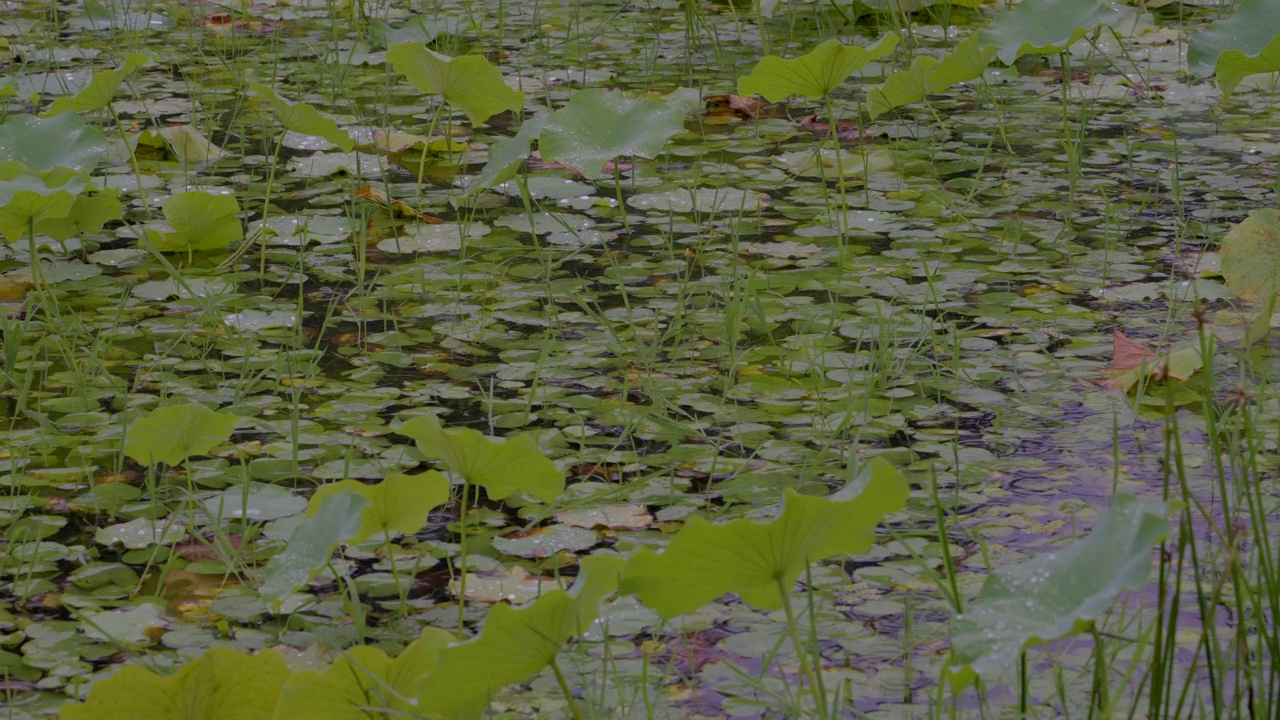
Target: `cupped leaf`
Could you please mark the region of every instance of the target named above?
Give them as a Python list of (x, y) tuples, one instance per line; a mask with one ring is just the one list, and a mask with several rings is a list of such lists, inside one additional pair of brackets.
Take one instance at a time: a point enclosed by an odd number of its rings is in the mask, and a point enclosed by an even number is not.
[(587, 177), (599, 177), (605, 163), (616, 157), (630, 155), (652, 158), (661, 153), (668, 138), (683, 129), (684, 117), (682, 112), (659, 100), (647, 98), (629, 98), (622, 94), (594, 88), (576, 92), (566, 105), (552, 113), (538, 138), (542, 159), (557, 161), (579, 170)]
[[(43, 178), (26, 172), (0, 180), (0, 232), (12, 243), (28, 235), (32, 227), (65, 218), (70, 214), (78, 196), (87, 185), (87, 180), (81, 175), (64, 167), (63, 172), (51, 171)], [(6, 163), (7, 167), (0, 171), (0, 177), (11, 174), (5, 171), (22, 166)]]
[(158, 133), (179, 163), (186, 165), (197, 165), (217, 161), (228, 154), (213, 144), (202, 134), (190, 125), (176, 125), (162, 128)]
[(929, 91), (927, 75), (939, 65), (938, 59), (926, 56), (917, 56), (909, 68), (896, 72), (887, 78), (883, 84), (868, 91), (868, 109), (870, 117), (874, 119), (889, 111), (924, 99)]
[(1264, 302), (1274, 293), (1280, 290), (1280, 212), (1272, 208), (1263, 208), (1253, 212), (1229, 231), (1222, 241), (1221, 249), (1222, 261), (1222, 273), (1230, 290), (1239, 297), (1250, 302)]
[[(898, 470), (882, 459), (872, 458), (852, 486), (829, 498), (800, 495), (788, 489), (779, 516), (765, 523), (742, 519), (716, 525), (695, 516), (690, 518), (661, 554), (644, 548), (631, 558), (624, 569), (621, 588), (667, 619), (693, 611), (726, 593), (737, 592), (750, 605), (764, 609), (780, 609), (800, 574), (811, 563), (836, 555), (864, 552), (872, 545), (875, 528), (885, 515), (904, 508), (909, 489), (906, 480)], [(853, 497), (842, 497), (854, 490), (860, 490)]]
[(332, 143), (344, 152), (351, 152), (356, 144), (354, 139), (346, 132), (341, 129), (333, 119), (323, 116), (315, 107), (303, 102), (289, 102), (278, 96), (272, 88), (258, 83), (251, 83), (251, 89), (261, 100), (265, 101), (285, 129), (293, 132), (320, 137)]
[(1002, 13), (978, 33), (981, 44), (996, 46), (998, 57), (1006, 66), (1026, 54), (1055, 54), (1063, 52), (1099, 25), (1114, 25), (1126, 16), (1125, 12), (1096, 0), (1025, 0), (1011, 9)]
[(92, 194), (80, 194), (76, 196), (70, 209), (65, 217), (51, 217), (43, 219), (35, 225), (36, 231), (60, 241), (73, 237), (98, 232), (108, 223), (123, 218), (124, 208), (115, 191), (105, 190)]
[(490, 147), (488, 153), (488, 161), (480, 173), (470, 180), (466, 186), (469, 195), (492, 187), (513, 177), (520, 162), (529, 156), (532, 142), (537, 139), (551, 114), (544, 112), (525, 120), (515, 136), (501, 140)]
[(434, 416), (418, 416), (402, 424), (395, 432), (415, 440), (418, 448), (426, 457), (440, 460), (467, 482), (484, 487), (490, 498), (500, 500), (519, 490), (548, 503), (554, 501), (564, 489), (564, 476), (541, 451), (530, 435), (519, 435), (500, 441), (490, 439), (474, 429), (443, 429)]
[(357, 535), (361, 530), (363, 510), (369, 505), (369, 501), (357, 493), (345, 491), (327, 498), (313, 515), (299, 523), (291, 535), (284, 551), (270, 559), (264, 571), (264, 582), (260, 590), (260, 597), (269, 604), (278, 604), (298, 588), (306, 584), (328, 564), (337, 545)]
[(1121, 591), (1139, 589), (1146, 583), (1152, 563), (1151, 547), (1169, 532), (1164, 505), (1143, 503), (1128, 495), (1117, 495), (1088, 537), (1073, 542), (1057, 552), (990, 574), (977, 598), (951, 621), (951, 667), (953, 672), (966, 667), (981, 676), (991, 676), (1009, 669), (1028, 645), (1059, 639), (1087, 627), (1092, 620), (1109, 609)]
[(200, 191), (191, 191), (170, 196), (162, 204), (164, 215), (173, 232), (162, 233), (155, 231), (148, 232), (148, 237), (157, 248), (167, 252), (223, 249), (231, 242), (243, 236), (243, 229), (239, 218), (240, 208), (234, 195), (218, 195)]
[(41, 174), (61, 165), (83, 172), (92, 171), (109, 144), (100, 132), (86, 125), (77, 113), (65, 112), (52, 117), (40, 118), (30, 115), (11, 116), (0, 128), (0, 161), (13, 161), (21, 163), (34, 173)]
[(942, 58), (939, 64), (926, 77), (928, 93), (938, 93), (958, 83), (976, 79), (981, 77), (996, 54), (996, 48), (981, 43), (978, 33), (973, 33)]
[(213, 411), (198, 402), (158, 408), (129, 426), (124, 446), (124, 454), (143, 465), (165, 464), (178, 466), (192, 456), (205, 454), (215, 446), (229, 439), (236, 422), (236, 416)]
[(479, 720), (485, 717), (491, 697), (504, 686), (521, 681), (550, 665), (567, 641), (584, 632), (597, 616), (601, 599), (617, 587), (619, 573), (624, 561), (616, 556), (599, 555), (582, 558), (578, 577), (570, 590), (552, 590), (525, 607), (517, 609), (505, 604), (496, 605), (490, 610), (481, 634), (472, 640), (451, 646), (441, 652), (437, 668), (424, 679), (420, 686), (419, 703), (430, 715), (457, 720)]
[(284, 661), (275, 651), (269, 649), (252, 656), (229, 648), (215, 647), (167, 678), (135, 665), (125, 666), (109, 677), (94, 684), (86, 701), (65, 703), (61, 709), (61, 720), (253, 720), (271, 720), (275, 711), (278, 697), (291, 673)]
[(479, 125), (495, 115), (505, 111), (521, 112), (525, 95), (506, 86), (500, 71), (485, 58), (478, 55), (469, 55), (452, 58), (432, 51), (415, 42), (395, 44), (387, 51), (387, 61), (395, 71), (404, 74), (411, 85), (421, 92), (441, 95), (447, 103), (463, 111), (473, 125)]
[(441, 650), (456, 638), (453, 634), (437, 628), (425, 627), (421, 636), (393, 659), (380, 649), (372, 646), (358, 646), (350, 648), (324, 673), (302, 672), (295, 674), (283, 687), (275, 714), (276, 720), (368, 720), (372, 718), (409, 717), (415, 715), (417, 694), (423, 678), (436, 668)]
[(1193, 73), (1202, 77), (1207, 77), (1219, 69), (1219, 63), (1225, 53), (1235, 51), (1246, 57), (1257, 57), (1275, 42), (1280, 30), (1276, 23), (1277, 5), (1271, 0), (1240, 0), (1231, 15), (1215, 22), (1203, 29), (1190, 34), (1187, 55), (1188, 68)]
[(377, 484), (371, 485), (350, 479), (322, 486), (310, 499), (307, 510), (308, 517), (315, 515), (325, 500), (341, 492), (350, 491), (365, 498), (369, 504), (361, 513), (361, 525), (356, 534), (347, 539), (355, 544), (377, 533), (391, 533), (412, 534), (422, 529), (431, 510), (447, 502), (450, 496), (450, 483), (440, 472), (428, 471), (417, 475), (393, 473)]
[(93, 111), (106, 107), (113, 99), (125, 77), (136, 68), (153, 62), (152, 57), (139, 53), (130, 53), (120, 67), (112, 70), (101, 71), (95, 74), (89, 84), (73, 97), (65, 97), (55, 100), (43, 115), (53, 116), (66, 111), (81, 112)]
[(841, 85), (851, 74), (871, 61), (890, 54), (898, 44), (899, 36), (890, 32), (870, 47), (845, 46), (835, 39), (826, 41), (809, 53), (789, 60), (770, 55), (758, 62), (749, 75), (738, 79), (738, 94), (748, 96), (757, 94), (774, 103), (793, 95), (800, 95), (812, 100), (819, 100)]
[(1245, 77), (1256, 74), (1280, 72), (1280, 34), (1277, 34), (1259, 53), (1252, 55), (1239, 50), (1228, 50), (1219, 57), (1216, 67), (1216, 73), (1218, 84), (1225, 98), (1230, 96)]

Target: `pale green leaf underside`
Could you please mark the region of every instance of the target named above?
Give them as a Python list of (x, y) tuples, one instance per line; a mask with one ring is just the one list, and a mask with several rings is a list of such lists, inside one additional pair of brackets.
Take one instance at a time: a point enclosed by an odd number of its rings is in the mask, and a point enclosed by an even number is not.
[(236, 422), (235, 416), (213, 411), (198, 402), (158, 408), (129, 426), (123, 450), (127, 456), (144, 465), (163, 463), (170, 466), (181, 464), (192, 456), (203, 455), (217, 445), (229, 439)]
[(524, 94), (507, 87), (501, 72), (482, 56), (469, 55), (452, 58), (432, 51), (415, 42), (393, 45), (387, 52), (387, 61), (395, 71), (404, 74), (409, 83), (421, 92), (441, 95), (447, 103), (463, 111), (473, 125), (479, 125), (494, 115), (505, 111), (520, 112), (523, 108)]
[(809, 53), (789, 60), (771, 55), (760, 60), (750, 74), (738, 80), (739, 95), (760, 95), (770, 102), (778, 102), (792, 95), (800, 95), (811, 100), (819, 100), (838, 87), (854, 72), (871, 61), (887, 55), (898, 45), (899, 37), (891, 32), (870, 47), (846, 46), (834, 39), (826, 41)]
[(261, 599), (269, 603), (278, 603), (295, 590), (308, 582), (327, 565), (337, 545), (355, 536), (361, 528), (361, 514), (370, 502), (359, 494), (348, 491), (329, 497), (313, 515), (305, 519), (294, 529), (283, 552), (271, 558), (264, 571), (264, 583), (260, 590)]
[(531, 436), (521, 434), (499, 442), (488, 438), (478, 431), (470, 429), (443, 429), (434, 416), (418, 416), (404, 423), (396, 432), (415, 440), (418, 448), (426, 457), (443, 461), (450, 470), (470, 483), (483, 486), (491, 499), (500, 500), (519, 490), (546, 502), (553, 502), (564, 488), (564, 476), (541, 451)]
[(88, 86), (72, 97), (66, 97), (55, 100), (43, 115), (50, 116), (56, 115), (65, 111), (84, 112), (94, 111), (105, 107), (112, 101), (125, 77), (136, 68), (151, 63), (152, 59), (146, 55), (138, 53), (132, 53), (127, 56), (123, 65), (116, 69), (101, 71), (94, 75)]
[(295, 103), (284, 100), (271, 88), (257, 83), (252, 83), (251, 88), (260, 99), (265, 101), (285, 129), (297, 133), (321, 137), (332, 143), (344, 152), (351, 152), (355, 146), (355, 140), (346, 132), (341, 129), (333, 119), (324, 116), (314, 107), (306, 103), (300, 102)]
[(217, 195), (200, 191), (191, 191), (169, 196), (162, 205), (165, 217), (174, 232), (161, 234), (154, 232), (148, 233), (152, 241), (161, 251), (214, 250), (221, 249), (244, 235), (239, 216), (240, 208), (234, 195)]
[(355, 544), (377, 533), (388, 532), (411, 534), (422, 529), (431, 510), (446, 503), (451, 495), (448, 479), (434, 470), (416, 475), (392, 473), (374, 486), (350, 479), (322, 486), (313, 495), (308, 504), (307, 516), (314, 515), (326, 499), (341, 492), (350, 491), (365, 498), (369, 504), (361, 513), (361, 524), (357, 533), (347, 540)]
[(1271, 295), (1280, 290), (1280, 212), (1272, 208), (1264, 208), (1255, 211), (1228, 232), (1221, 244), (1222, 272), (1230, 290), (1241, 299), (1256, 303), (1266, 302)]
[(643, 549), (631, 558), (624, 571), (621, 591), (635, 594), (639, 600), (666, 618), (692, 612), (723, 594), (737, 591), (747, 603), (762, 609), (779, 609), (802, 571), (811, 563), (836, 555), (865, 552), (874, 540), (874, 529), (887, 514), (904, 508), (909, 486), (899, 471), (881, 459), (874, 459), (868, 464), (865, 487), (852, 499), (835, 499), (802, 495), (787, 490), (780, 515), (765, 523), (742, 519), (715, 525), (695, 516), (690, 518), (661, 554)]

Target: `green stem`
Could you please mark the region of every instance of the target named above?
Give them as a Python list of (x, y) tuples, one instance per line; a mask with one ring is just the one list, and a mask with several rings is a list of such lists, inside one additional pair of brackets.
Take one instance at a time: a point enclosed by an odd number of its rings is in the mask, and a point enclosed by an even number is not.
[(797, 621), (790, 603), (790, 592), (783, 582), (781, 577), (777, 577), (776, 581), (783, 603), (789, 633), (799, 661), (801, 674), (814, 698), (820, 720), (827, 720), (827, 709), (823, 700), (819, 693), (815, 670), (810, 664), (806, 648), (801, 640)]
[(457, 630), (460, 637), (464, 633), (467, 584), (468, 555), (467, 550), (467, 521), (470, 484), (465, 481), (462, 486), (462, 494), (460, 506), (459, 530), (460, 536), (460, 549), (458, 626)]
[(553, 659), (550, 664), (562, 693), (569, 707), (570, 713), (574, 720), (583, 720), (583, 716), (574, 698), (571, 690), (563, 673), (559, 667), (557, 662)]

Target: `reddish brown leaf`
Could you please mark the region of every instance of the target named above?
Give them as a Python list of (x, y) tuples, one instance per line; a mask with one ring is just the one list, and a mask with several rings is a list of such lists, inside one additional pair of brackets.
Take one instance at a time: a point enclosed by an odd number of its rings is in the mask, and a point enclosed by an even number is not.
[(1151, 366), (1158, 358), (1158, 354), (1126, 336), (1117, 329), (1113, 329), (1113, 340), (1114, 344), (1112, 364), (1111, 366), (1113, 370), (1125, 371), (1141, 367), (1145, 364)]

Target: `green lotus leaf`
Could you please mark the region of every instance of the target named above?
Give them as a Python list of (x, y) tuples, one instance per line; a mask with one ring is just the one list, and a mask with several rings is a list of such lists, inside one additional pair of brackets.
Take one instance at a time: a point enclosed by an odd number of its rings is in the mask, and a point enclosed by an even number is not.
[(1254, 74), (1280, 71), (1280, 29), (1275, 20), (1278, 9), (1275, 2), (1268, 0), (1241, 0), (1232, 15), (1190, 35), (1187, 59), (1190, 72), (1203, 77), (1216, 73), (1219, 86), (1225, 98), (1231, 94), (1243, 78)]
[(887, 78), (883, 84), (868, 91), (868, 109), (871, 119), (875, 119), (886, 112), (924, 99), (929, 91), (927, 79), (928, 74), (939, 65), (939, 60), (926, 56), (917, 56), (909, 68), (896, 72)]
[(378, 483), (370, 485), (351, 479), (321, 486), (308, 502), (307, 516), (313, 516), (325, 500), (339, 492), (350, 491), (365, 498), (369, 504), (362, 512), (360, 530), (347, 541), (357, 543), (377, 533), (394, 532), (410, 535), (422, 529), (431, 510), (446, 503), (451, 495), (449, 481), (440, 472), (429, 471), (416, 475), (393, 473)]
[(443, 429), (434, 416), (417, 416), (401, 425), (395, 432), (415, 440), (418, 448), (426, 457), (440, 460), (467, 482), (484, 487), (490, 498), (500, 500), (519, 490), (548, 503), (554, 501), (564, 489), (564, 476), (542, 452), (530, 435), (519, 435), (500, 441), (490, 439), (474, 429)]
[(978, 33), (973, 33), (942, 58), (940, 62), (926, 77), (927, 89), (929, 93), (938, 93), (958, 83), (976, 79), (981, 77), (996, 54), (996, 48), (981, 43)]
[(129, 425), (124, 446), (124, 454), (144, 466), (162, 463), (172, 466), (183, 464), (189, 457), (206, 454), (210, 449), (230, 439), (237, 418), (229, 414), (216, 412), (197, 402), (160, 407)]
[(162, 203), (165, 219), (174, 231), (163, 233), (152, 230), (148, 232), (148, 237), (159, 250), (168, 252), (222, 249), (235, 240), (244, 236), (239, 214), (241, 208), (233, 195), (218, 195), (200, 191), (191, 191), (172, 195)]
[(292, 132), (320, 137), (332, 143), (344, 152), (351, 152), (356, 144), (354, 139), (346, 132), (341, 129), (333, 119), (323, 116), (315, 107), (303, 102), (289, 102), (278, 96), (272, 88), (258, 83), (251, 83), (250, 87), (260, 100), (265, 101), (283, 127)]
[(600, 175), (605, 163), (616, 157), (630, 155), (652, 158), (661, 153), (668, 138), (683, 129), (684, 117), (682, 112), (659, 100), (644, 98), (629, 98), (622, 94), (595, 88), (576, 92), (566, 105), (552, 113), (538, 138), (542, 159), (557, 161), (580, 170), (587, 178)]
[(26, 172), (9, 178), (7, 170), (22, 167), (16, 163), (6, 163), (4, 168), (0, 169), (0, 186), (0, 232), (12, 243), (28, 235), (33, 226), (39, 226), (47, 222), (67, 218), (75, 204), (77, 197), (88, 184), (85, 177), (67, 168), (49, 171), (48, 178), (54, 180), (52, 187), (45, 179)]
[(858, 479), (839, 494), (828, 498), (801, 495), (788, 489), (779, 516), (764, 523), (743, 519), (715, 525), (693, 515), (660, 554), (643, 548), (627, 562), (619, 590), (632, 595), (667, 619), (691, 612), (728, 592), (738, 592), (746, 602), (761, 609), (780, 609), (797, 579), (809, 564), (833, 556), (867, 551), (874, 539), (874, 529), (887, 514), (904, 508), (909, 490), (906, 480), (898, 470), (880, 458), (872, 458)]
[(523, 680), (550, 665), (568, 640), (584, 632), (597, 616), (601, 599), (617, 587), (619, 573), (624, 561), (616, 556), (597, 555), (582, 558), (578, 577), (569, 591), (552, 590), (520, 609), (504, 604), (492, 606), (479, 637), (447, 648), (441, 652), (436, 670), (428, 675), (420, 685), (419, 704), (429, 715), (458, 720), (479, 720), (486, 717), (490, 699), (502, 687)]
[(139, 53), (130, 53), (120, 67), (112, 70), (101, 71), (95, 74), (88, 86), (83, 89), (73, 97), (65, 97), (55, 100), (43, 115), (54, 116), (66, 111), (79, 112), (94, 111), (108, 106), (118, 91), (120, 85), (128, 74), (138, 67), (152, 63), (152, 57)]
[(272, 720), (278, 697), (291, 673), (284, 661), (275, 651), (268, 649), (251, 656), (226, 647), (215, 647), (194, 661), (183, 666), (175, 674), (165, 677), (135, 665), (127, 665), (111, 676), (94, 684), (86, 702), (68, 702), (61, 707), (61, 720), (265, 720)]
[(1118, 494), (1088, 537), (1073, 542), (1053, 554), (1040, 556), (1011, 568), (994, 571), (986, 580), (977, 598), (951, 621), (951, 654), (949, 663), (953, 672), (965, 667), (973, 672), (959, 675), (993, 677), (1012, 667), (1027, 646), (1061, 638), (1087, 628), (1091, 621), (1109, 609), (1121, 591), (1139, 589), (1146, 584), (1152, 563), (1152, 546), (1166, 536), (1169, 530), (1164, 505), (1143, 503), (1130, 496)]
[(478, 55), (469, 55), (452, 58), (432, 51), (415, 42), (395, 44), (387, 51), (387, 61), (395, 71), (404, 74), (411, 85), (421, 92), (441, 95), (447, 103), (463, 111), (473, 125), (479, 125), (494, 115), (506, 111), (521, 112), (524, 102), (524, 94), (507, 87), (500, 71), (485, 58)]
[(73, 237), (99, 232), (107, 223), (122, 219), (125, 206), (119, 201), (117, 192), (105, 190), (92, 194), (80, 194), (76, 196), (70, 209), (65, 217), (49, 217), (38, 222), (35, 227), (36, 231), (60, 241)]
[(898, 44), (900, 37), (890, 32), (870, 47), (845, 46), (835, 39), (826, 41), (809, 53), (789, 60), (771, 55), (760, 60), (749, 74), (738, 81), (738, 94), (746, 96), (759, 94), (771, 102), (778, 102), (792, 95), (800, 95), (811, 100), (819, 100), (838, 87), (854, 72), (871, 61), (890, 54)]
[(1222, 273), (1230, 290), (1240, 298), (1255, 303), (1266, 302), (1270, 296), (1280, 290), (1280, 212), (1272, 208), (1262, 208), (1255, 211), (1231, 229), (1223, 239), (1221, 245)]
[(68, 167), (83, 172), (89, 172), (95, 167), (102, 154), (109, 146), (104, 136), (97, 130), (87, 126), (77, 113), (65, 112), (52, 117), (42, 118), (30, 115), (12, 115), (0, 128), (0, 161), (15, 161), (23, 164), (33, 173), (40, 174), (60, 166)]
[(347, 490), (328, 497), (320, 505), (316, 512), (297, 525), (290, 536), (284, 551), (272, 557), (264, 570), (264, 582), (259, 591), (261, 599), (276, 606), (298, 588), (310, 581), (328, 564), (338, 544), (349, 540), (360, 532), (363, 512), (370, 502), (360, 495)]
[(996, 46), (998, 58), (1007, 66), (1026, 54), (1056, 54), (1064, 51), (1100, 25), (1114, 25), (1126, 16), (1125, 12), (1096, 0), (1025, 0), (1002, 13), (978, 33), (980, 44)]
[(492, 187), (513, 177), (520, 163), (529, 156), (532, 142), (537, 138), (550, 117), (549, 113), (544, 112), (524, 121), (516, 135), (493, 144), (488, 150), (488, 160), (482, 171), (467, 184), (467, 194), (472, 194)]
[(281, 693), (275, 716), (277, 720), (369, 720), (373, 718), (410, 717), (416, 714), (416, 700), (422, 679), (437, 667), (440, 652), (456, 638), (451, 632), (427, 626), (418, 638), (393, 659), (375, 646), (358, 646), (350, 648), (324, 673), (302, 672), (295, 674), (286, 684)]

